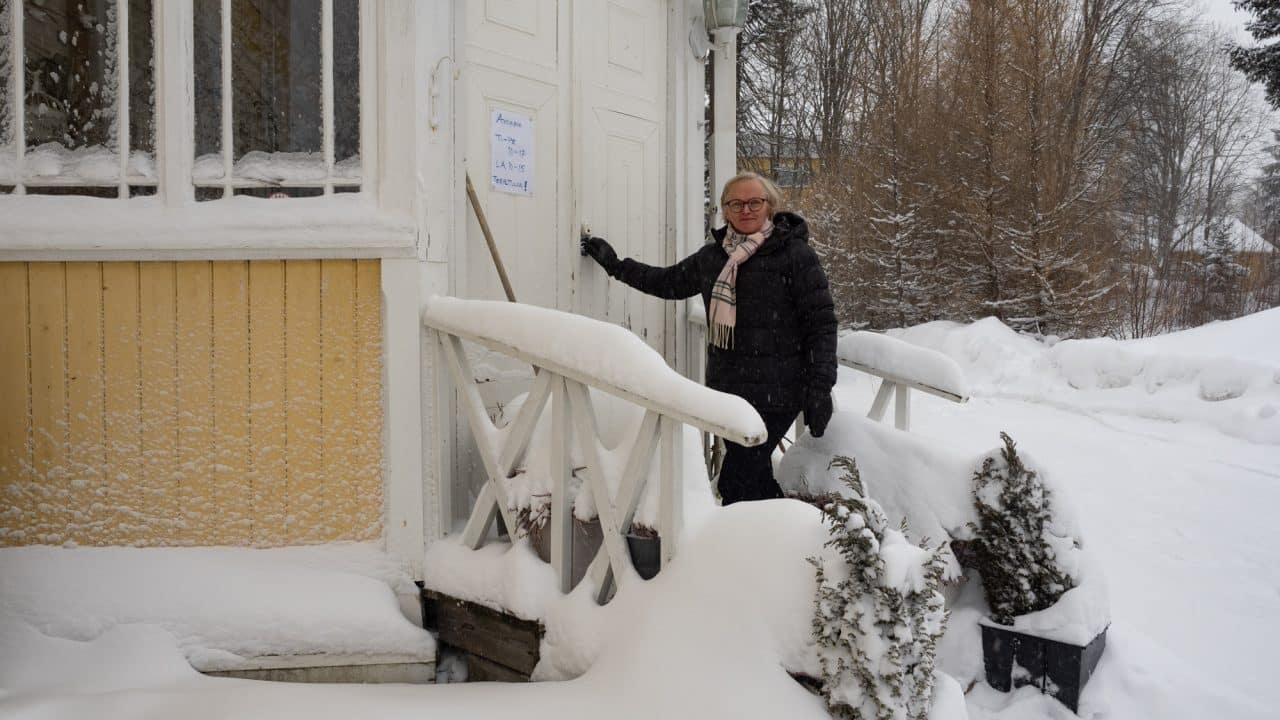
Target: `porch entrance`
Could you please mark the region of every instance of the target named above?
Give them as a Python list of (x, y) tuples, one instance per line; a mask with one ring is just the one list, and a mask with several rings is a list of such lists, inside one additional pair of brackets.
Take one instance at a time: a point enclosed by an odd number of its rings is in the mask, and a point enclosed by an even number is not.
[[(671, 362), (674, 356), (674, 313), (667, 304), (618, 284), (578, 253), (578, 237), (583, 230), (608, 238), (620, 254), (663, 266), (677, 259), (666, 207), (671, 164), (666, 156), (668, 113), (668, 0), (614, 0), (606, 3), (541, 0), (534, 2), (472, 2), (467, 4), (459, 106), (464, 133), (465, 163), (520, 302), (579, 313), (628, 327)], [(462, 298), (502, 300), (505, 296), (476, 218), (468, 207), (466, 232), (457, 239), (451, 262), (455, 294)], [(527, 192), (499, 190), (492, 181), (494, 118), (501, 111), (529, 124)], [(528, 390), (532, 382), (528, 366), (470, 347), (483, 401), (492, 418), (515, 396)], [(464, 417), (455, 419), (455, 469), (452, 516), (457, 521), (467, 518), (484, 476)]]

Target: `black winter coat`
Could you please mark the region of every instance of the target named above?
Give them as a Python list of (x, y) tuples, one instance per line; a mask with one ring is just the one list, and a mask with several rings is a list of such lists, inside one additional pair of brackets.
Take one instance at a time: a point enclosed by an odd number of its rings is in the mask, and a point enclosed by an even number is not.
[[(816, 398), (829, 394), (836, 380), (836, 318), (828, 282), (815, 253), (808, 243), (808, 229), (803, 217), (784, 211), (773, 216), (774, 232), (755, 254), (738, 268), (735, 340), (731, 350), (708, 345), (706, 384), (711, 388), (741, 396), (760, 412), (799, 412)], [(699, 293), (708, 309), (712, 288), (728, 257), (722, 245), (726, 228), (713, 230), (714, 241), (671, 267), (654, 267), (629, 258), (622, 261), (617, 275), (622, 282), (647, 294), (667, 299), (684, 299)]]

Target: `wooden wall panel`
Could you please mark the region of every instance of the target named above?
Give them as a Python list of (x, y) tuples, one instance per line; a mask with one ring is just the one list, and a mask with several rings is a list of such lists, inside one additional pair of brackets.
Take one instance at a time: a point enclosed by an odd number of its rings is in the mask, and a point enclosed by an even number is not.
[(265, 546), (379, 538), (382, 528), (381, 288), (378, 261), (0, 263), (0, 425), (0, 545), (51, 543), (158, 545), (229, 544)]
[(103, 288), (102, 268), (100, 263), (82, 262), (66, 264), (67, 328), (67, 395), (70, 445), (67, 463), (73, 479), (69, 506), (72, 510), (72, 524), (67, 530), (67, 539), (84, 545), (107, 532), (107, 499), (105, 495), (105, 444), (102, 310)]
[(0, 263), (0, 544), (26, 544), (38, 541), (27, 535), (34, 528), (35, 490), (29, 439), (30, 417), (28, 318), (29, 312), (28, 302), (27, 265), (20, 263)]
[(139, 268), (139, 341), (141, 456), (140, 461), (141, 481), (140, 494), (151, 533), (174, 538), (182, 526), (177, 489), (177, 419), (176, 280), (175, 264), (170, 262), (143, 262)]
[(263, 261), (249, 264), (249, 321), (251, 358), (249, 387), (250, 397), (251, 456), (254, 517), (252, 544), (259, 546), (274, 546), (286, 543), (286, 517), (288, 509), (288, 489), (285, 456), (286, 357), (285, 346), (285, 263), (281, 261)]
[(356, 275), (354, 262), (322, 261), (322, 335), (324, 339), (321, 370), (325, 415), (323, 425), (323, 476), (335, 486), (325, 493), (324, 514), (335, 533), (350, 535), (354, 527), (356, 498), (354, 476), (357, 470), (354, 460), (353, 432), (356, 421), (357, 393), (356, 380)]
[(103, 268), (103, 372), (106, 379), (104, 392), (105, 462), (103, 494), (107, 516), (103, 541), (107, 544), (127, 544), (132, 538), (149, 536), (139, 463), (141, 447), (139, 340), (139, 272), (137, 263), (104, 263)]
[(213, 335), (215, 341), (212, 372), (214, 396), (214, 444), (216, 448), (208, 492), (220, 511), (217, 532), (232, 545), (249, 544), (252, 533), (252, 480), (250, 476), (249, 371), (248, 282), (248, 264), (244, 262), (213, 262)]
[(352, 432), (354, 494), (357, 499), (353, 535), (357, 540), (373, 540), (379, 537), (383, 512), (382, 429), (382, 371), (380, 262), (374, 260), (359, 260), (356, 265), (356, 341), (357, 357), (356, 384), (358, 388), (358, 414)]
[(287, 369), (286, 452), (290, 501), (287, 527), (289, 535), (303, 542), (314, 542), (324, 538), (323, 492), (323, 389), (321, 375), (322, 351), (320, 313), (314, 310), (321, 309), (321, 262), (312, 260), (297, 260), (286, 264), (286, 339)]
[(66, 388), (66, 337), (65, 270), (60, 263), (32, 263), (28, 274), (30, 298), (30, 344), (31, 440), (34, 477), (41, 479), (34, 519), (34, 537), (42, 542), (51, 541), (71, 520), (66, 510), (71, 483), (63, 460), (67, 457), (68, 435)]
[(213, 457), (214, 437), (212, 357), (213, 349), (212, 299), (213, 295), (212, 267), (210, 263), (187, 262), (177, 264), (176, 355), (178, 394), (177, 439), (177, 468), (175, 472), (175, 493), (181, 521), (173, 535), (172, 544), (190, 545), (215, 542), (220, 513), (216, 498), (207, 491), (215, 463)]

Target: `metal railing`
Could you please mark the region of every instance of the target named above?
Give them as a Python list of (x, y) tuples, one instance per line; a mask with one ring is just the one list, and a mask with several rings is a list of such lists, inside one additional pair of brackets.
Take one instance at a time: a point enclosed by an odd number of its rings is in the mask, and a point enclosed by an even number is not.
[[(587, 571), (600, 602), (607, 598), (611, 587), (636, 578), (625, 538), (646, 489), (648, 472), (657, 453), (659, 464), (659, 528), (662, 568), (676, 553), (682, 515), (682, 424), (753, 447), (767, 438), (762, 419), (744, 400), (709, 389), (672, 371), (650, 347), (624, 327), (531, 305), (437, 297), (428, 301), (423, 317), (457, 390), (487, 476), (462, 536), (462, 543), (473, 550), (483, 546), (498, 516), (512, 533), (518, 526), (513, 508), (508, 506), (508, 481), (521, 470), (533, 433), (550, 403), (551, 423), (550, 555), (560, 589), (565, 592), (572, 590), (570, 477), (575, 474), (570, 458), (574, 440), (586, 467), (575, 470), (595, 500), (604, 539)], [(487, 415), (463, 341), (532, 365), (535, 375), (532, 388), (512, 422), (499, 429)], [(610, 470), (601, 460), (600, 432), (588, 387), (606, 393), (644, 409), (644, 417), (618, 478), (606, 477)], [(607, 362), (611, 352), (633, 361), (640, 352), (652, 355), (642, 379)], [(565, 347), (591, 347), (590, 352), (565, 351)], [(557, 337), (557, 330), (572, 331), (573, 337)], [(620, 488), (615, 496), (608, 488)]]

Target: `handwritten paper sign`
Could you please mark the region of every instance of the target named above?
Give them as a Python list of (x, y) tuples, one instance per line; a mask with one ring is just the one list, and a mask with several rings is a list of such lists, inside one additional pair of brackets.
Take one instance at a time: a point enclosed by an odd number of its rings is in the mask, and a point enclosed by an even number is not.
[(491, 188), (495, 191), (527, 196), (532, 194), (533, 162), (533, 118), (505, 110), (492, 110), (491, 115)]

